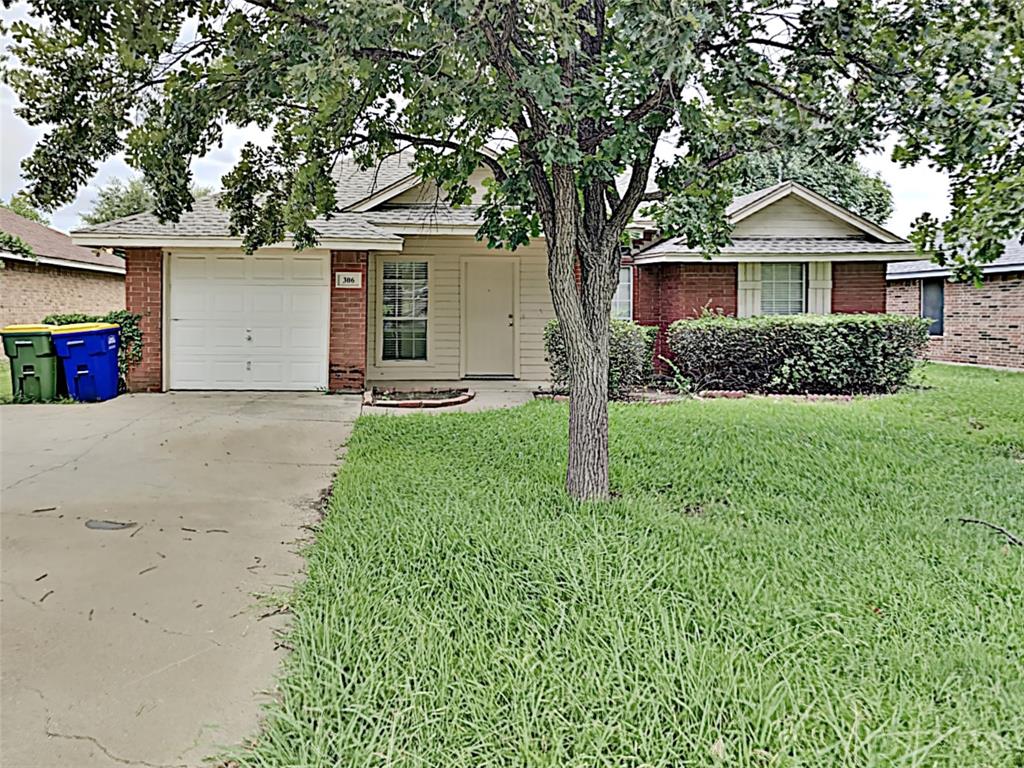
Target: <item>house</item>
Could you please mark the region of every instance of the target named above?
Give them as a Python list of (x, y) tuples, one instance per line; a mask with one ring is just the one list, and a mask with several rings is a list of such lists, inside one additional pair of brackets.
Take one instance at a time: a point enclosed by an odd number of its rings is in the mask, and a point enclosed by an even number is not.
[(0, 208), (0, 231), (17, 238), (31, 249), (32, 255), (4, 249), (0, 244), (0, 327), (10, 324), (38, 323), (47, 315), (55, 313), (75, 313), (102, 314), (125, 307), (125, 268), (123, 259), (108, 253), (98, 253), (74, 244), (68, 235), (25, 218), (5, 208)]
[(885, 274), (887, 262), (916, 258), (915, 247), (902, 238), (794, 181), (787, 181), (735, 198), (726, 213), (733, 229), (732, 242), (710, 261), (701, 252), (688, 247), (680, 238), (668, 239), (641, 248), (632, 258), (633, 294), (632, 318), (639, 323), (665, 328), (675, 320), (699, 315), (706, 309), (740, 317), (772, 314), (885, 312), (886, 300)]
[(930, 261), (914, 261), (890, 264), (887, 275), (887, 311), (931, 318), (930, 337), (925, 356), (932, 360), (1024, 369), (1024, 246), (1018, 237), (1006, 242), (1006, 250), (1000, 258), (982, 268), (982, 284), (949, 282), (950, 271)]
[[(467, 380), (499, 380), (532, 387), (550, 378), (543, 342), (543, 327), (553, 317), (543, 238), (513, 252), (489, 249), (473, 237), (478, 228), (475, 205), (454, 209), (444, 204), (435, 185), (412, 174), (408, 155), (396, 155), (365, 171), (344, 160), (335, 171), (339, 213), (311, 223), (319, 233), (318, 247), (296, 251), (286, 242), (246, 257), (214, 198), (200, 200), (176, 223), (160, 223), (151, 213), (140, 214), (72, 233), (77, 244), (120, 248), (126, 255), (128, 309), (143, 314), (144, 360), (133, 371), (130, 383), (135, 390), (198, 389), (353, 390), (369, 386), (450, 385)], [(884, 262), (914, 256), (911, 244), (800, 186), (787, 182), (738, 199), (729, 212), (736, 225), (736, 243), (711, 262), (671, 240), (655, 244), (624, 260), (615, 314), (661, 325), (697, 313), (706, 306), (740, 314), (775, 312), (883, 311), (885, 303)], [(473, 180), (479, 190), (487, 173), (481, 168)]]

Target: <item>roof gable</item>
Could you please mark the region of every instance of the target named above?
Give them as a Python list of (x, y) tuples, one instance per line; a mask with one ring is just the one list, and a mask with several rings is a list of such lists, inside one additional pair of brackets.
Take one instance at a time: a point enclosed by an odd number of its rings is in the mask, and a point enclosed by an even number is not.
[[(819, 222), (832, 222), (828, 228), (836, 232), (845, 232), (847, 236), (865, 236), (877, 242), (888, 243), (905, 243), (906, 240), (835, 202), (794, 181), (786, 181), (758, 191), (737, 197), (726, 211), (734, 228), (734, 235), (743, 236), (744, 230), (752, 229), (751, 236), (758, 236), (757, 227), (742, 227), (740, 224), (782, 201), (786, 201), (790, 204), (776, 210), (791, 214), (802, 211), (797, 217), (809, 222), (815, 220), (810, 217), (811, 210)], [(789, 231), (789, 236), (805, 233)], [(840, 234), (818, 236), (845, 236)]]

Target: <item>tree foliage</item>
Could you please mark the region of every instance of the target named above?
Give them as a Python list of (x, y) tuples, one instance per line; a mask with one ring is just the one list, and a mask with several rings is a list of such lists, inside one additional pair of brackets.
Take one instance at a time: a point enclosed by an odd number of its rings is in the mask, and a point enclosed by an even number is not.
[[(4, 74), (21, 98), (20, 115), (32, 125), (51, 126), (23, 166), (35, 200), (47, 206), (64, 202), (94, 174), (97, 162), (123, 150), (154, 193), (154, 211), (172, 220), (193, 204), (191, 161), (220, 145), (226, 125), (255, 126), (267, 132), (268, 142), (247, 144), (222, 183), (233, 228), (248, 250), (291, 236), (298, 248), (317, 242), (310, 220), (336, 211), (333, 168), (346, 153), (366, 166), (408, 144), (414, 147), (417, 168), (459, 205), (471, 202), (470, 174), (483, 162), (494, 175), (480, 211), (480, 236), (496, 246), (517, 247), (543, 231), (548, 252), (550, 293), (565, 339), (572, 384), (568, 486), (577, 496), (606, 496), (609, 308), (618, 277), (618, 249), (637, 207), (646, 201), (664, 230), (713, 255), (730, 237), (725, 215), (744, 156), (799, 146), (844, 163), (897, 133), (900, 162), (931, 161), (953, 178), (953, 214), (944, 229), (958, 264), (968, 271), (973, 256), (990, 260), (1020, 222), (1022, 197), (1022, 10), (1018, 0), (483, 0), (28, 0), (33, 13), (47, 24), (14, 23), (12, 51), (19, 65)], [(658, 143), (672, 146), (672, 160), (655, 160)]]
[(28, 195), (21, 192), (12, 195), (7, 203), (0, 200), (0, 207), (7, 209), (22, 217), (43, 225), (48, 227), (49, 223), (49, 219), (33, 204)]
[(738, 159), (734, 188), (735, 194), (743, 194), (767, 187), (784, 180), (794, 180), (872, 221), (884, 224), (893, 211), (893, 198), (889, 186), (879, 175), (870, 173), (856, 162), (842, 163), (827, 157), (821, 157), (798, 150), (780, 150), (749, 155)]
[[(117, 178), (111, 180), (101, 187), (92, 208), (89, 212), (82, 214), (82, 218), (87, 224), (94, 225), (120, 218), (152, 210), (155, 205), (154, 196), (142, 177), (132, 177), (125, 181)], [(193, 199), (198, 199), (211, 193), (211, 188), (192, 185), (191, 192)]]

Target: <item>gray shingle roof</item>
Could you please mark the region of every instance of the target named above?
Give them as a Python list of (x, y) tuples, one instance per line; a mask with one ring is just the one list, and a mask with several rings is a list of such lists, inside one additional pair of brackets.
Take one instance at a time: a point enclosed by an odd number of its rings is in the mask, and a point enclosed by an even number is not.
[[(194, 238), (229, 237), (229, 213), (216, 206), (220, 195), (211, 195), (195, 202), (193, 210), (183, 213), (178, 222), (161, 223), (154, 214), (146, 212), (75, 230), (73, 234), (80, 240), (85, 236), (95, 235), (99, 238), (105, 235), (148, 237)], [(411, 172), (412, 152), (405, 151), (384, 159), (368, 169), (359, 168), (352, 158), (342, 158), (335, 167), (332, 174), (336, 181), (338, 206), (342, 211), (410, 176)], [(322, 240), (338, 239), (399, 241), (399, 238), (375, 227), (363, 213), (340, 212), (327, 219), (320, 218), (310, 222)]]
[[(940, 276), (949, 274), (949, 269), (938, 265), (928, 259), (888, 264), (887, 275), (889, 280), (904, 279), (925, 276)], [(1015, 271), (1014, 267), (1020, 266), (1020, 271), (1024, 271), (1024, 247), (1019, 238), (1012, 238), (1005, 243), (1006, 249), (1003, 255), (998, 259), (982, 267), (982, 272)]]
[(363, 214), (374, 225), (405, 225), (409, 224), (426, 226), (463, 225), (479, 226), (482, 222), (476, 217), (480, 206), (465, 206), (458, 208), (453, 208), (442, 205), (425, 204), (425, 205), (382, 206)]
[[(882, 243), (863, 238), (824, 238), (802, 237), (758, 238), (738, 238), (720, 250), (721, 255), (821, 254), (913, 254), (916, 248), (910, 243)], [(643, 251), (637, 261), (641, 261), (667, 255), (701, 255), (701, 249), (688, 248), (675, 238), (652, 246)]]
[(0, 208), (0, 231), (13, 235), (19, 238), (31, 248), (36, 256), (62, 260), (89, 267), (96, 267), (108, 270), (124, 271), (124, 259), (111, 253), (98, 252), (75, 245), (69, 236), (62, 232), (25, 218), (5, 208)]
[[(183, 213), (179, 221), (161, 223), (155, 215), (148, 212), (106, 222), (90, 227), (76, 230), (72, 233), (80, 240), (89, 235), (95, 235), (99, 238), (105, 235), (150, 237), (161, 236), (179, 238), (229, 237), (229, 213), (217, 207), (217, 196), (213, 195), (196, 201), (192, 211)], [(343, 213), (334, 215), (331, 219), (317, 219), (309, 223), (318, 231), (321, 239), (394, 240), (399, 239), (375, 227), (362, 214)]]

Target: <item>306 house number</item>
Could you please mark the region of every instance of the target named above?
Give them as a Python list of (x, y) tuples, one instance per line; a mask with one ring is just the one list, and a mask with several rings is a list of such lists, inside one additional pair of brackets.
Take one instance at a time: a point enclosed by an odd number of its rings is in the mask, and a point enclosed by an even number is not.
[(347, 288), (362, 288), (362, 272), (335, 272), (335, 287), (340, 289)]

